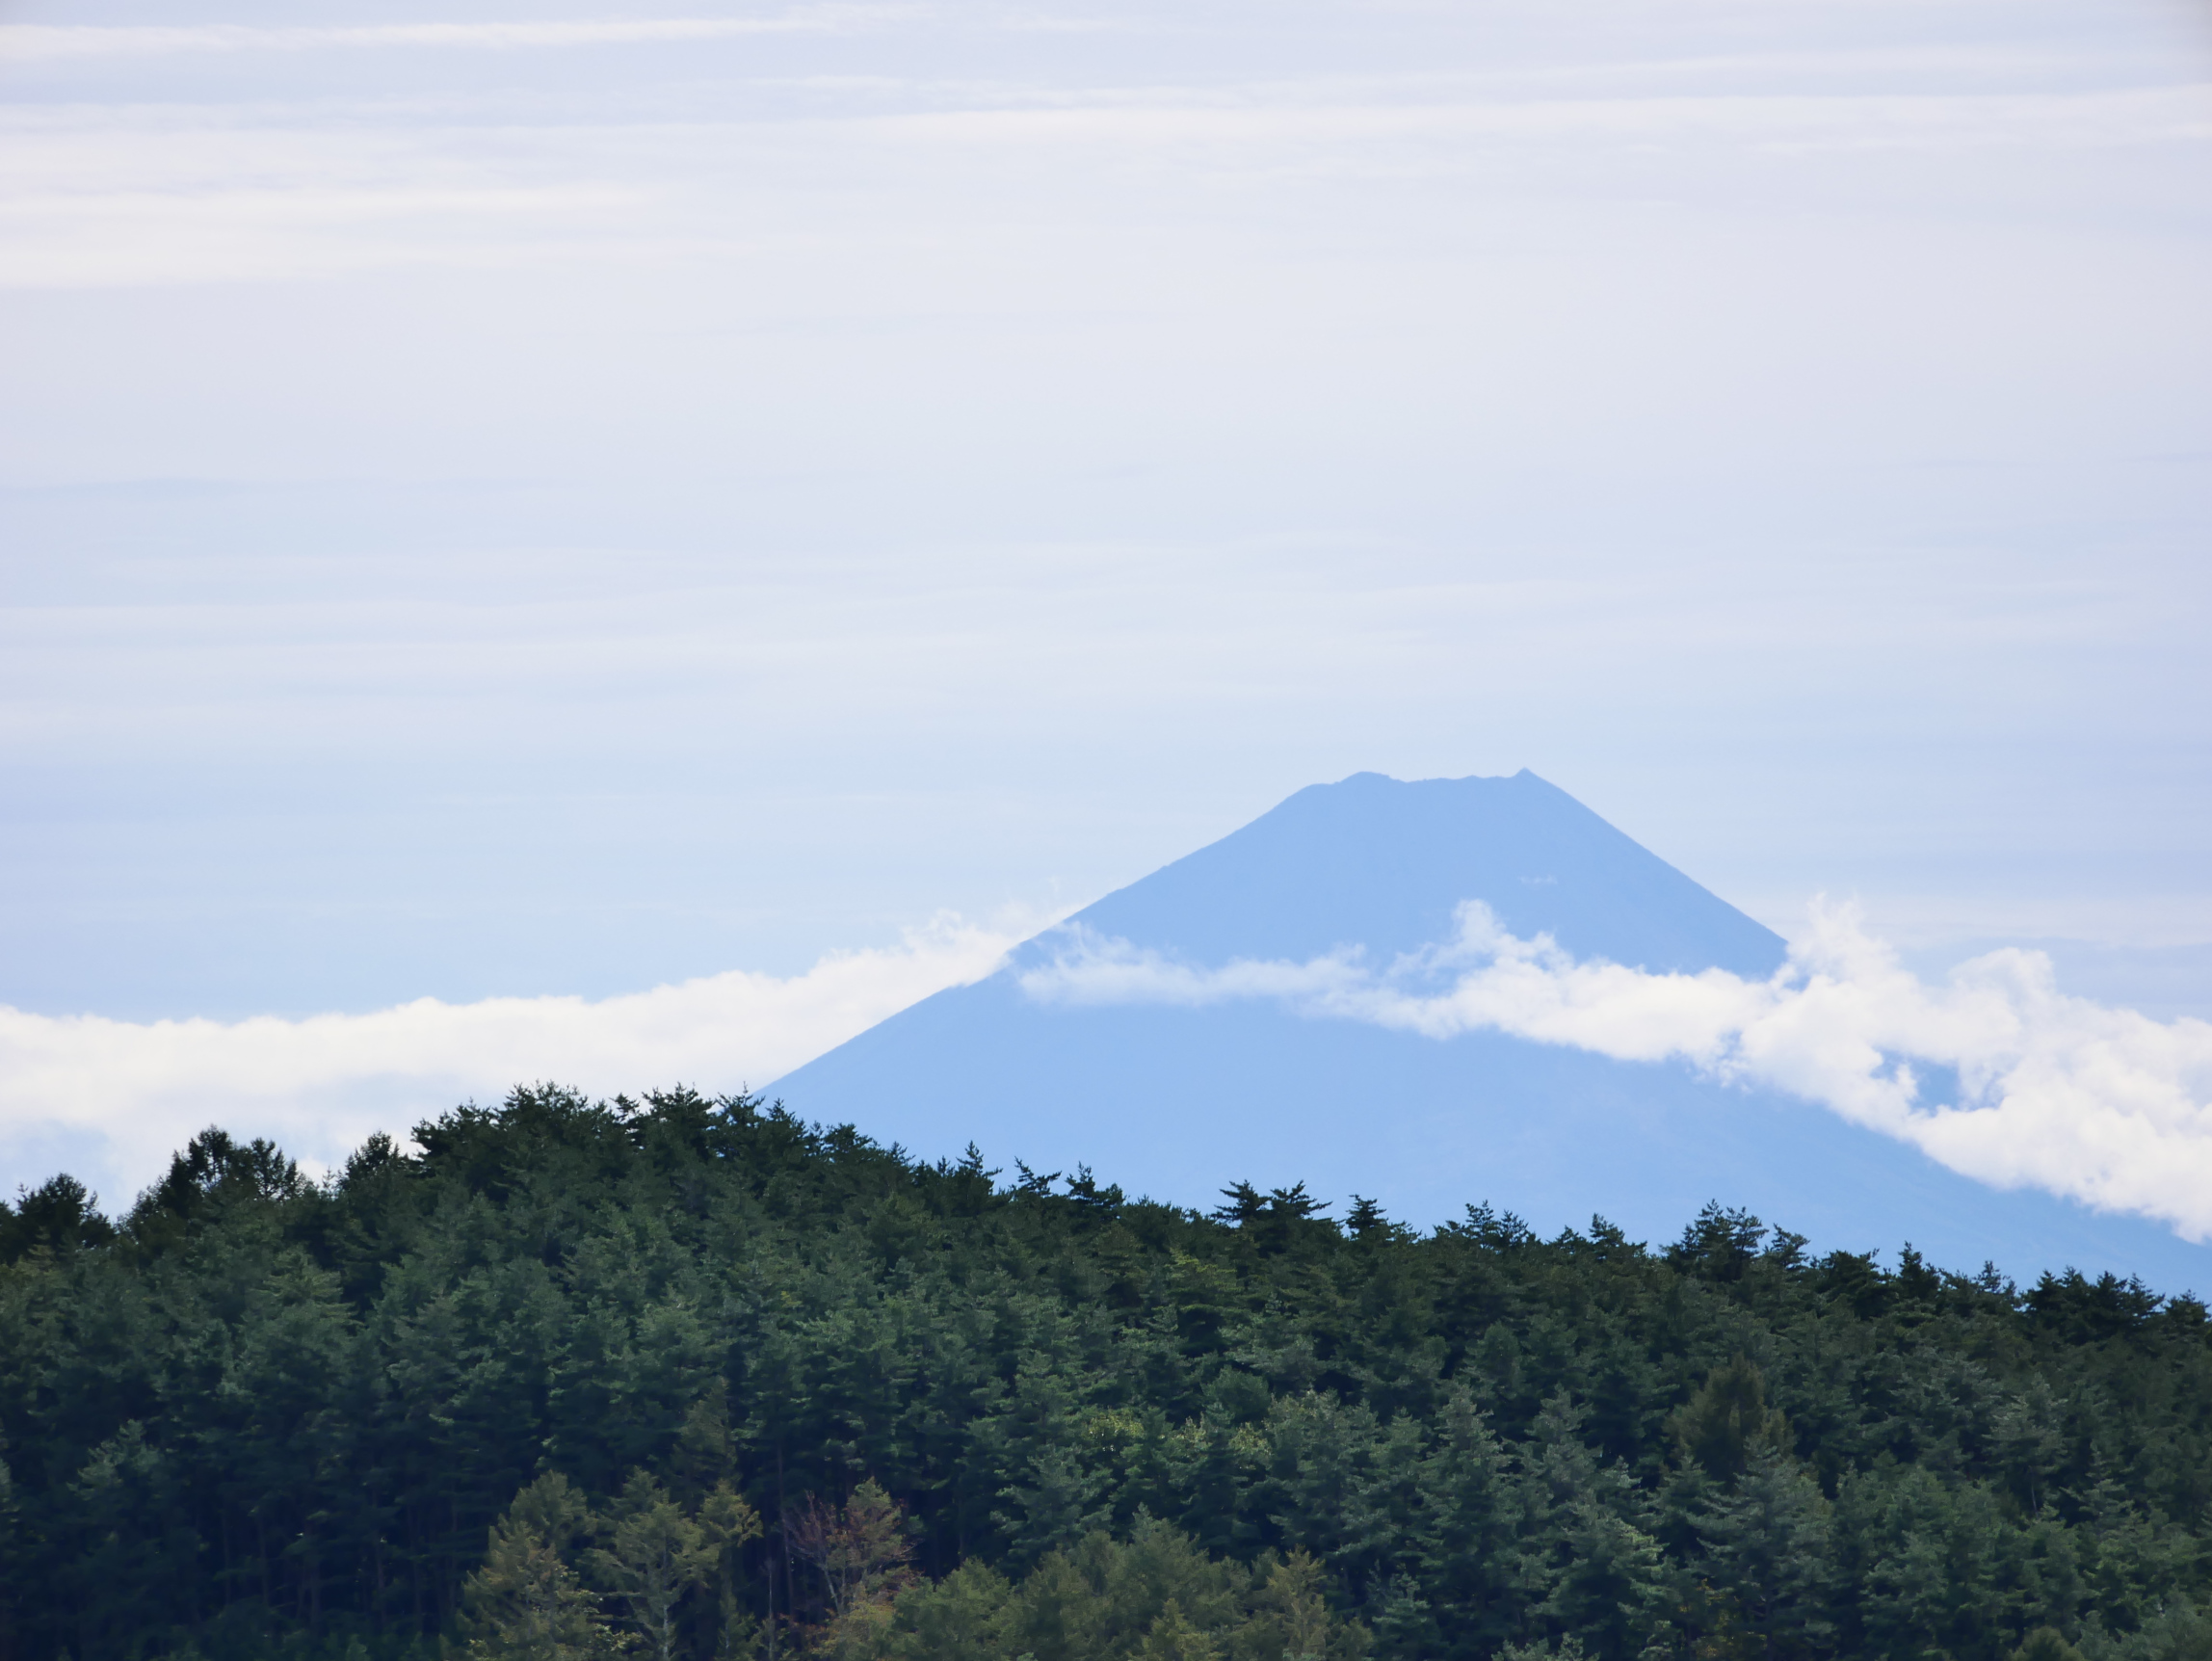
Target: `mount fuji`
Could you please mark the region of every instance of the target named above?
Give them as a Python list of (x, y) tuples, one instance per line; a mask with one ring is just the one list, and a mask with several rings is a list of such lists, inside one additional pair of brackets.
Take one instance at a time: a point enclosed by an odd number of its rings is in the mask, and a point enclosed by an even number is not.
[(1039, 997), (1039, 973), (1093, 942), (1193, 985), (1240, 964), (1417, 962), (1462, 928), (1469, 901), (1513, 937), (1549, 936), (1560, 952), (1663, 974), (1717, 969), (1761, 981), (1784, 964), (1786, 943), (1531, 772), (1509, 777), (1403, 782), (1371, 773), (1302, 790), (1247, 827), (1110, 895), (1024, 944), (991, 977), (932, 996), (779, 1079), (770, 1092), (807, 1119), (843, 1122), (926, 1157), (958, 1156), (972, 1140), (994, 1164), (1096, 1173), (1153, 1199), (1207, 1206), (1230, 1180), (1282, 1188), (1299, 1181), (1341, 1206), (1356, 1193), (1403, 1223), (1431, 1226), (1485, 1202), (1548, 1233), (1602, 1216), (1637, 1239), (1668, 1241), (1709, 1200), (1746, 1209), (1826, 1249), (1893, 1252), (1909, 1242), (1938, 1266), (2031, 1279), (2047, 1268), (2138, 1275), (2162, 1291), (2212, 1290), (2212, 1252), (2146, 1219), (2101, 1211), (2034, 1189), (1998, 1190), (1958, 1173), (1905, 1144), (1796, 1096), (1728, 1082), (1681, 1062), (1638, 1062), (1486, 1029), (1438, 1038), (1367, 1021), (1332, 1019), (1268, 997), (1105, 1002)]

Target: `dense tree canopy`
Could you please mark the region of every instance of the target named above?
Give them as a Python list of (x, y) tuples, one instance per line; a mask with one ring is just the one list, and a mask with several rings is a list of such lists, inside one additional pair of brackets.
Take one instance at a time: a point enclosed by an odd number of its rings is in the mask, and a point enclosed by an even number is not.
[(306, 1180), (276, 1148), (208, 1131), (115, 1224), (67, 1177), (19, 1197), (0, 1231), (0, 1661), (642, 1654), (665, 1661), (811, 1651), (850, 1656), (1462, 1661), (1549, 1652), (1592, 1657), (2212, 1658), (2212, 1336), (2201, 1303), (2067, 1274), (2022, 1292), (1997, 1278), (1832, 1252), (1715, 1205), (1657, 1251), (1603, 1224), (1545, 1241), (1487, 1207), (1420, 1236), (1363, 1202), (1233, 1185), (1213, 1216), (1130, 1199), (1096, 1179), (918, 1162), (750, 1100), (673, 1094), (608, 1104), (540, 1088), (419, 1125), (412, 1152), (375, 1138), (327, 1185)]

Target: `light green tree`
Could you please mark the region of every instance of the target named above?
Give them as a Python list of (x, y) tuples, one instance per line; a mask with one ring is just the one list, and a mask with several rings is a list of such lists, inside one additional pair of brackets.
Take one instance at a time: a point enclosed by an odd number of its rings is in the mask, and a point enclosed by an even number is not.
[(1340, 1622), (1331, 1617), (1324, 1593), (1325, 1571), (1320, 1562), (1302, 1549), (1294, 1549), (1287, 1558), (1270, 1563), (1263, 1559), (1263, 1571), (1251, 1597), (1251, 1615), (1236, 1632), (1232, 1652), (1245, 1661), (1356, 1661), (1367, 1651), (1369, 1634), (1356, 1622)]
[(654, 1661), (674, 1661), (682, 1606), (692, 1593), (718, 1580), (727, 1548), (759, 1533), (758, 1516), (724, 1482), (708, 1492), (695, 1514), (688, 1514), (647, 1472), (633, 1471), (601, 1530), (606, 1543), (588, 1554), (596, 1579), (624, 1608), (629, 1622)]
[(590, 1518), (584, 1501), (559, 1473), (552, 1473), (525, 1488), (492, 1530), (486, 1562), (462, 1585), (462, 1617), (469, 1661), (595, 1661), (620, 1652), (594, 1598), (564, 1559), (562, 1547)]
[(1178, 1601), (1171, 1596), (1152, 1622), (1137, 1651), (1138, 1661), (1216, 1661), (1220, 1653), (1218, 1646), (1187, 1617)]
[(711, 1578), (718, 1610), (716, 1661), (733, 1661), (752, 1653), (762, 1622), (746, 1612), (741, 1601), (739, 1549), (762, 1534), (758, 1513), (740, 1496), (735, 1486), (738, 1474), (735, 1439), (728, 1425), (726, 1384), (718, 1378), (691, 1407), (678, 1433), (672, 1485), (675, 1495), (716, 1548)]

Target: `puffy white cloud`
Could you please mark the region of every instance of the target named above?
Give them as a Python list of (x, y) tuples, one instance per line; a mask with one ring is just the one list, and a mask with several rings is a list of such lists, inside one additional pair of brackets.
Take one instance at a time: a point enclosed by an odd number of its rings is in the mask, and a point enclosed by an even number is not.
[(1, 1142), (43, 1159), (56, 1147), (106, 1185), (110, 1203), (157, 1175), (171, 1150), (211, 1121), (241, 1134), (267, 1135), (314, 1165), (330, 1165), (376, 1128), (401, 1133), (416, 1119), (466, 1097), (497, 1098), (518, 1081), (549, 1079), (607, 1094), (687, 1082), (717, 1093), (768, 1081), (936, 990), (988, 975), (1015, 937), (947, 915), (893, 948), (830, 953), (804, 973), (785, 978), (735, 971), (597, 1001), (569, 996), (494, 998), (461, 1005), (425, 999), (367, 1014), (136, 1023), (91, 1015), (50, 1016), (0, 1006), (0, 1084), (8, 1109)]
[[(2004, 1187), (2034, 1185), (2099, 1206), (2166, 1220), (2191, 1240), (2212, 1239), (2212, 1024), (2191, 1018), (2165, 1022), (2060, 992), (2046, 955), (2009, 948), (1962, 963), (1941, 987), (1923, 983), (1864, 929), (1854, 908), (1817, 904), (1785, 966), (1766, 982), (1723, 972), (1658, 974), (1567, 955), (1547, 936), (1515, 938), (1478, 902), (1462, 908), (1459, 937), (1378, 968), (1350, 953), (1297, 963), (1240, 962), (1211, 971), (1170, 962), (1123, 943), (1072, 933), (1055, 959), (1021, 975), (1030, 996), (1058, 1002), (1201, 1004), (1234, 998), (1274, 997), (1309, 1015), (1368, 1021), (1439, 1040), (1485, 1029), (1637, 1062), (1685, 1061), (1725, 1081), (1781, 1090), (1819, 1102), (1856, 1123), (1910, 1142), (1955, 1171)], [(1957, 1081), (1935, 1100), (1925, 1082), (1932, 1069)]]

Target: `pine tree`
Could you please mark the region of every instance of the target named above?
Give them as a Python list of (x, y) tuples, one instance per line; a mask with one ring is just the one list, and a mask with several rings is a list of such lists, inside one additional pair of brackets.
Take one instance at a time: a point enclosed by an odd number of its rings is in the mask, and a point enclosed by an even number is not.
[(759, 1623), (741, 1605), (741, 1547), (762, 1535), (761, 1517), (738, 1493), (736, 1443), (728, 1423), (726, 1384), (719, 1377), (686, 1413), (675, 1449), (675, 1490), (716, 1552), (712, 1579), (716, 1607), (716, 1654), (724, 1661), (749, 1652)]
[(1367, 1650), (1367, 1633), (1358, 1624), (1334, 1621), (1325, 1596), (1326, 1574), (1322, 1565), (1304, 1550), (1294, 1549), (1288, 1557), (1268, 1564), (1252, 1598), (1252, 1616), (1236, 1633), (1234, 1651), (1241, 1661), (1357, 1661)]
[[(0, 1459), (0, 1661), (7, 1661), (14, 1654), (15, 1612), (15, 1589), (21, 1572), (17, 1558), (17, 1506), (13, 1475), (5, 1459)], [(5, 1438), (0, 1437), (0, 1454), (6, 1451)]]
[(1713, 1478), (1730, 1483), (1746, 1469), (1754, 1448), (1762, 1446), (1782, 1452), (1790, 1450), (1791, 1438), (1786, 1416), (1767, 1407), (1764, 1375), (1747, 1358), (1739, 1354), (1727, 1365), (1715, 1369), (1674, 1419), (1674, 1431), (1684, 1456), (1701, 1465)]
[(724, 1537), (687, 1515), (646, 1471), (633, 1471), (602, 1531), (609, 1543), (589, 1553), (595, 1578), (620, 1603), (652, 1661), (674, 1661), (679, 1628), (679, 1609), (692, 1591), (708, 1583), (722, 1562)]
[(2065, 1640), (2065, 1636), (2050, 1626), (2042, 1626), (2028, 1634), (2019, 1648), (2014, 1651), (2011, 1661), (2083, 1661), (2082, 1651)]
[(1137, 1661), (1216, 1661), (1220, 1654), (1219, 1646), (1188, 1619), (1177, 1600), (1171, 1597), (1151, 1623), (1136, 1652)]
[(1747, 1633), (1755, 1637), (1757, 1653), (1778, 1659), (1820, 1653), (1833, 1634), (1825, 1613), (1833, 1571), (1830, 1548), (1830, 1506), (1806, 1469), (1766, 1445), (1752, 1445), (1747, 1467), (1732, 1490), (1718, 1491), (1692, 1520), (1704, 1553), (1705, 1583), (1728, 1600)]
[(1604, 1661), (1620, 1661), (1638, 1654), (1654, 1629), (1663, 1596), (1664, 1573), (1658, 1542), (1639, 1525), (1645, 1501), (1620, 1464), (1605, 1465), (1579, 1437), (1585, 1412), (1562, 1391), (1547, 1399), (1538, 1418), (1523, 1486), (1530, 1530), (1521, 1552), (1525, 1586), (1543, 1595), (1533, 1611), (1562, 1632), (1582, 1637)]
[(588, 1514), (564, 1478), (555, 1473), (524, 1490), (491, 1532), (489, 1549), (483, 1566), (467, 1578), (462, 1589), (462, 1619), (469, 1661), (601, 1661), (619, 1652), (594, 1599), (564, 1559), (560, 1543)]

